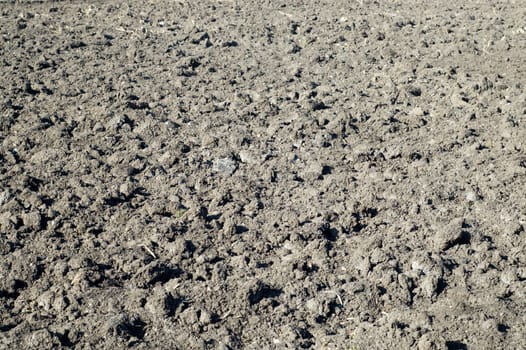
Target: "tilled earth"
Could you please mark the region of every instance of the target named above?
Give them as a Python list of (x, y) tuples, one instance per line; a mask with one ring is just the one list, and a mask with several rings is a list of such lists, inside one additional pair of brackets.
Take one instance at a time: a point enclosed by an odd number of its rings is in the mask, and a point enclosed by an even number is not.
[(342, 1), (128, 1), (109, 1), (0, 1), (0, 349), (58, 348), (113, 349), (512, 349), (526, 349), (526, 8), (522, 1)]

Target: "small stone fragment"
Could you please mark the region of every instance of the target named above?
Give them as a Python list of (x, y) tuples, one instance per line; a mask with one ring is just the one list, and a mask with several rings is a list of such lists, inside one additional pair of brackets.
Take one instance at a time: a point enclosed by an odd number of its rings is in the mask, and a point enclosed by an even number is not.
[(5, 203), (10, 199), (10, 193), (8, 189), (5, 189), (4, 191), (0, 193), (0, 206), (1, 206)]
[(222, 158), (214, 160), (212, 170), (215, 172), (222, 173), (226, 175), (232, 175), (235, 171), (237, 169), (237, 165), (235, 161), (230, 158)]
[(200, 310), (199, 321), (201, 324), (206, 325), (210, 324), (213, 320), (213, 316), (209, 311), (205, 310)]
[(421, 88), (413, 85), (408, 88), (408, 92), (412, 95), (416, 97), (421, 96), (422, 92)]
[(248, 163), (248, 164), (256, 162), (255, 161), (253, 156), (249, 151), (243, 150), (242, 149), (239, 153), (239, 157), (242, 163)]
[(102, 123), (98, 122), (94, 125), (93, 130), (95, 132), (100, 132), (105, 131), (105, 129)]
[(42, 218), (39, 212), (31, 212), (30, 213), (26, 213), (22, 214), (22, 220), (25, 226), (33, 230), (38, 230), (41, 228)]

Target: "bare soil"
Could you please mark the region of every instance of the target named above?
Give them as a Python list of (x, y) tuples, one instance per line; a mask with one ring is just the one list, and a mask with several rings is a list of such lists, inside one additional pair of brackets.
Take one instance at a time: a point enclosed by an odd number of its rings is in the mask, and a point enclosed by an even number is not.
[(402, 349), (526, 349), (526, 8), (522, 1), (368, 1), (263, 1), (0, 1), (0, 349), (8, 349)]

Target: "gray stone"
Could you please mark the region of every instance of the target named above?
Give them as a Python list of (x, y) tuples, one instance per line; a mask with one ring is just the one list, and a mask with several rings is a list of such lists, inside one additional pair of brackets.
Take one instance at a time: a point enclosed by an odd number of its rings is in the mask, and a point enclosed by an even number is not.
[(221, 173), (228, 175), (232, 175), (235, 171), (237, 169), (237, 165), (236, 161), (235, 161), (230, 158), (222, 158), (214, 160), (212, 169), (216, 172)]

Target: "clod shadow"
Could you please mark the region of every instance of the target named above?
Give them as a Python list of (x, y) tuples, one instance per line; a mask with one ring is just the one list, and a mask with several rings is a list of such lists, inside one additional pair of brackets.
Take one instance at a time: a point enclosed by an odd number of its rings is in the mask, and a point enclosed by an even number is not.
[(282, 294), (282, 289), (273, 288), (263, 283), (259, 283), (254, 290), (249, 291), (248, 297), (249, 305), (253, 305), (258, 303), (264, 299), (277, 297)]
[(468, 350), (468, 346), (465, 344), (461, 342), (457, 341), (446, 341), (446, 346), (448, 350)]

